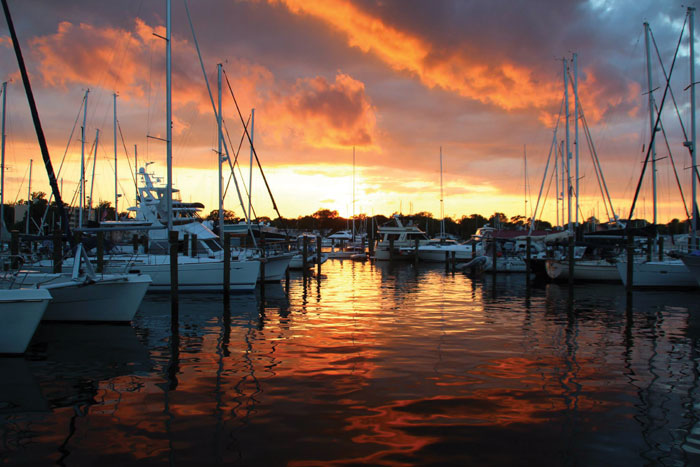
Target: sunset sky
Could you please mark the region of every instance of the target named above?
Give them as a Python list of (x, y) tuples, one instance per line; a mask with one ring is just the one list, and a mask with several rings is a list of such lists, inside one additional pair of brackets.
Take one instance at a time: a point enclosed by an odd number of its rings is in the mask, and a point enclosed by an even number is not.
[[(326, 207), (348, 217), (353, 211), (352, 154), (356, 147), (355, 213), (384, 214), (427, 211), (440, 215), (440, 146), (443, 153), (444, 212), (449, 216), (503, 212), (508, 216), (529, 214), (536, 201), (563, 95), (562, 58), (578, 53), (579, 94), (616, 211), (627, 217), (650, 135), (643, 21), (649, 22), (665, 68), (669, 69), (690, 2), (647, 0), (534, 1), (400, 0), (189, 0), (188, 4), (212, 89), (216, 96), (216, 64), (222, 62), (245, 119), (255, 107), (254, 142), (282, 216), (295, 218)], [(117, 92), (117, 113), (124, 140), (118, 140), (118, 170), (122, 210), (134, 200), (133, 165), (134, 145), (138, 145), (139, 162), (151, 161), (149, 170), (165, 176), (165, 143), (149, 137), (165, 137), (165, 43), (153, 33), (165, 35), (165, 0), (121, 0), (117, 2), (10, 0), (9, 4), (25, 56), (56, 172), (66, 151), (61, 176), (65, 201), (73, 200), (79, 178), (81, 107), (84, 91), (89, 88), (85, 152), (89, 151), (100, 129), (93, 199), (114, 200), (113, 93)], [(204, 202), (207, 212), (217, 207), (216, 125), (182, 0), (173, 0), (173, 128), (174, 180), (184, 200)], [(35, 160), (31, 190), (50, 192), (5, 20), (0, 21), (0, 80), (8, 82), (5, 202), (27, 198), (27, 170), (30, 157)], [(686, 217), (663, 138), (658, 139), (659, 221)], [(581, 216), (607, 219), (589, 151), (580, 128)], [(674, 107), (668, 100), (662, 121), (687, 199), (690, 195), (690, 162)], [(686, 128), (690, 128), (688, 25), (670, 82)], [(226, 87), (224, 95), (224, 116), (233, 146), (238, 147), (243, 128)], [(257, 171), (253, 177), (253, 203), (258, 215), (276, 217)], [(647, 175), (635, 215), (652, 219), (651, 177)], [(652, 43), (654, 95), (659, 102), (666, 84)], [(543, 217), (555, 222), (555, 190), (552, 182)], [(239, 158), (247, 186), (250, 148), (244, 143)], [(242, 216), (237, 194), (229, 190), (225, 207)], [(530, 194), (525, 212), (524, 147), (527, 153)], [(87, 168), (89, 194), (92, 167)], [(76, 118), (75, 135), (68, 142)], [(565, 135), (561, 124), (557, 140)]]

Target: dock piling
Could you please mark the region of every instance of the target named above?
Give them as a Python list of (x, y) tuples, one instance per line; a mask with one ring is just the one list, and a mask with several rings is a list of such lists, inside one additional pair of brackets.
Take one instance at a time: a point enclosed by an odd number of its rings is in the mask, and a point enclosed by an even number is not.
[(54, 230), (53, 241), (53, 273), (61, 273), (62, 271), (63, 243), (62, 236), (62, 231), (59, 227)]
[(633, 287), (633, 277), (634, 255), (634, 237), (631, 231), (628, 235), (627, 243), (626, 247), (627, 251), (627, 267), (626, 276), (627, 280), (626, 289), (628, 294), (631, 294)]
[(179, 290), (178, 285), (178, 240), (179, 236), (177, 231), (168, 231), (170, 262), (170, 287), (171, 309), (171, 316), (174, 322), (177, 322), (179, 317), (178, 298), (178, 294)]
[(224, 247), (223, 256), (223, 293), (226, 298), (230, 293), (230, 275), (231, 271), (230, 267), (231, 261), (231, 246), (230, 233), (223, 233), (223, 249)]
[(99, 273), (104, 273), (104, 231), (97, 231), (97, 267), (96, 271)]

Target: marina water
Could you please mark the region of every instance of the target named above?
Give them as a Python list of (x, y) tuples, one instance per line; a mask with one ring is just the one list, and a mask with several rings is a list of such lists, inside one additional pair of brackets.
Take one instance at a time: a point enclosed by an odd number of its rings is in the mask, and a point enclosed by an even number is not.
[(227, 303), (217, 294), (182, 294), (178, 327), (171, 328), (169, 297), (148, 294), (131, 326), (58, 324), (41, 324), (25, 357), (0, 359), (0, 459), (3, 465), (308, 465), (525, 464), (580, 465), (700, 464), (700, 308), (697, 292), (635, 292), (629, 300), (622, 285), (537, 286), (527, 290), (524, 275), (499, 275), (474, 279), (433, 266), (332, 261), (325, 263), (320, 276), (291, 275), (288, 292), (283, 285), (266, 285), (264, 294), (233, 295)]

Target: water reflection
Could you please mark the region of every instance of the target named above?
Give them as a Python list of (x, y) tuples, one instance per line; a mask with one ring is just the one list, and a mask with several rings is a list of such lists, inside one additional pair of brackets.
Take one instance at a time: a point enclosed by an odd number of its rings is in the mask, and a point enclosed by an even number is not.
[(168, 297), (148, 296), (131, 327), (42, 328), (27, 359), (0, 360), (0, 367), (26, 388), (24, 400), (10, 391), (0, 391), (3, 447), (0, 459), (6, 463), (113, 464), (283, 464), (316, 465), (368, 463), (398, 465), (458, 463), (622, 464), (697, 463), (700, 444), (697, 412), (700, 321), (696, 293), (635, 292), (629, 299), (623, 287), (605, 285), (564, 287), (554, 284), (528, 289), (523, 275), (488, 275), (478, 278), (425, 265), (328, 261), (319, 275), (290, 274), (289, 287), (269, 284), (256, 295), (182, 295), (178, 321), (171, 321)]

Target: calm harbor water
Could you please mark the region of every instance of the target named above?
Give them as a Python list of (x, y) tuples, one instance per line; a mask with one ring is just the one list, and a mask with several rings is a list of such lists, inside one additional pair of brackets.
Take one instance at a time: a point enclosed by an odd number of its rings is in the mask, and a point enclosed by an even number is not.
[(700, 464), (700, 292), (635, 292), (629, 304), (622, 285), (585, 285), (572, 290), (552, 284), (526, 289), (523, 274), (475, 279), (437, 267), (328, 261), (319, 277), (292, 276), (288, 296), (282, 286), (266, 286), (265, 296), (235, 295), (225, 304), (220, 295), (181, 295), (179, 328), (172, 334), (168, 296), (147, 295), (132, 326), (52, 324), (41, 325), (25, 358), (0, 358), (0, 460), (3, 465), (119, 465), (142, 464), (332, 465), (365, 464), (391, 465), (488, 463), (492, 464)]

